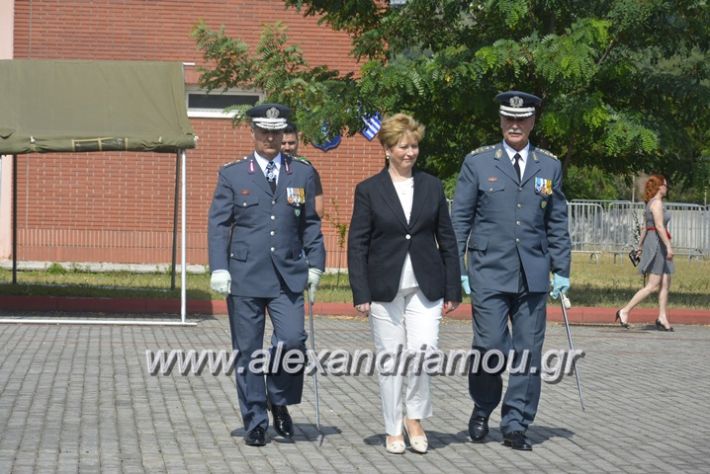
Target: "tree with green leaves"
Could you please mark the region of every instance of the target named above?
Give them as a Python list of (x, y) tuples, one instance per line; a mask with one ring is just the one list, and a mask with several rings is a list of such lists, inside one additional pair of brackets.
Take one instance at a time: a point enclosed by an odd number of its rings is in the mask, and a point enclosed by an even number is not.
[(494, 95), (502, 90), (517, 89), (532, 92), (544, 99), (533, 138), (535, 143), (559, 155), (565, 169), (592, 180), (604, 175), (606, 180), (643, 171), (664, 172), (674, 183), (703, 188), (710, 179), (710, 89), (708, 53), (710, 13), (706, 0), (409, 0), (397, 7), (376, 0), (285, 0), (284, 4), (352, 36), (352, 54), (361, 61), (358, 74), (341, 74), (324, 66), (307, 64), (297, 44), (290, 44), (284, 24), (266, 26), (253, 55), (245, 43), (199, 23), (193, 34), (208, 64), (201, 75), (201, 85), (209, 89), (237, 87), (262, 89), (268, 98), (294, 107), (296, 118), (307, 139), (318, 142), (335, 133), (354, 134), (362, 128), (361, 116), (378, 111), (384, 114), (405, 110), (427, 125), (427, 133), (422, 145), (422, 166), (445, 180), (450, 191), (465, 153), (479, 146), (501, 140)]

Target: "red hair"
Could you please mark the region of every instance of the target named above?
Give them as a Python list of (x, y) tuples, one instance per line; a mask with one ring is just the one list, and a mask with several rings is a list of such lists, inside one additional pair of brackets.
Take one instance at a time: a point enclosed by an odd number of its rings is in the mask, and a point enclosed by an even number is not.
[(660, 187), (666, 182), (666, 178), (662, 175), (658, 174), (654, 174), (649, 177), (645, 185), (644, 200), (645, 202), (649, 202), (657, 193)]

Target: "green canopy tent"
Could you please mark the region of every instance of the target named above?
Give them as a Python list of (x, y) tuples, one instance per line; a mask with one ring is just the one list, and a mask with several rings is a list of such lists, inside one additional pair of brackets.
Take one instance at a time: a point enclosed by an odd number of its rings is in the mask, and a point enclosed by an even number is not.
[(186, 208), (186, 149), (195, 147), (196, 138), (187, 117), (182, 64), (172, 62), (52, 60), (0, 60), (0, 155), (13, 155), (13, 283), (16, 283), (17, 249), (17, 155), (27, 153), (118, 151), (144, 151), (176, 154), (176, 175), (173, 244), (173, 286), (175, 265), (178, 184), (182, 175), (181, 207), (182, 211), (182, 247), (181, 324), (185, 324), (186, 308), (186, 263), (185, 228)]

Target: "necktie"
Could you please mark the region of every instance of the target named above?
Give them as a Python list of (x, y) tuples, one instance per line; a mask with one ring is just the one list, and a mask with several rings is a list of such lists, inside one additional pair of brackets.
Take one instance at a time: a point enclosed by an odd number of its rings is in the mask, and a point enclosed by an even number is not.
[(276, 186), (276, 167), (274, 162), (270, 161), (266, 167), (266, 178), (271, 188), (272, 192), (275, 192)]
[(519, 162), (522, 158), (520, 154), (516, 153), (514, 156), (514, 167), (518, 177), (519, 183), (521, 180), (521, 171), (520, 167)]

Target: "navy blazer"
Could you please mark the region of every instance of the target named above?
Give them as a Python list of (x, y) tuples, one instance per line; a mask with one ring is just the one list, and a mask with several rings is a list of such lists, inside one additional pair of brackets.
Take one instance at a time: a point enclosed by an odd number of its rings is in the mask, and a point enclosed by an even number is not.
[(410, 255), (415, 276), (421, 290), (429, 300), (461, 301), (460, 275), (456, 242), (441, 181), (436, 177), (415, 169), (413, 173), (414, 183), (413, 205), (409, 224), (406, 218), (387, 168), (358, 184), (355, 191), (354, 207), (348, 235), (348, 260), (349, 278), (355, 305), (374, 301), (391, 302), (398, 291), (401, 274), (406, 254)]
[(277, 297), (281, 289), (280, 276), (291, 291), (297, 293), (303, 292), (307, 284), (308, 268), (313, 267), (324, 270), (325, 252), (320, 219), (315, 211), (315, 194), (314, 171), (310, 165), (283, 154), (276, 191), (272, 192), (263, 172), (252, 154), (242, 160), (225, 165), (220, 170), (209, 214), (208, 230), (210, 270), (226, 269), (230, 271), (232, 282), (230, 291), (232, 295), (255, 297)]
[(522, 181), (518, 182), (517, 174), (501, 143), (494, 146), (481, 147), (466, 156), (457, 182), (452, 211), (452, 219), (458, 242), (462, 273), (465, 272), (464, 257), (468, 246), (470, 288), (483, 288), (512, 293), (518, 293), (518, 279), (521, 265), (530, 292), (548, 292), (550, 270), (568, 278), (570, 270), (570, 239), (568, 231), (567, 202), (561, 188), (562, 174), (560, 162), (550, 153), (531, 145)]

